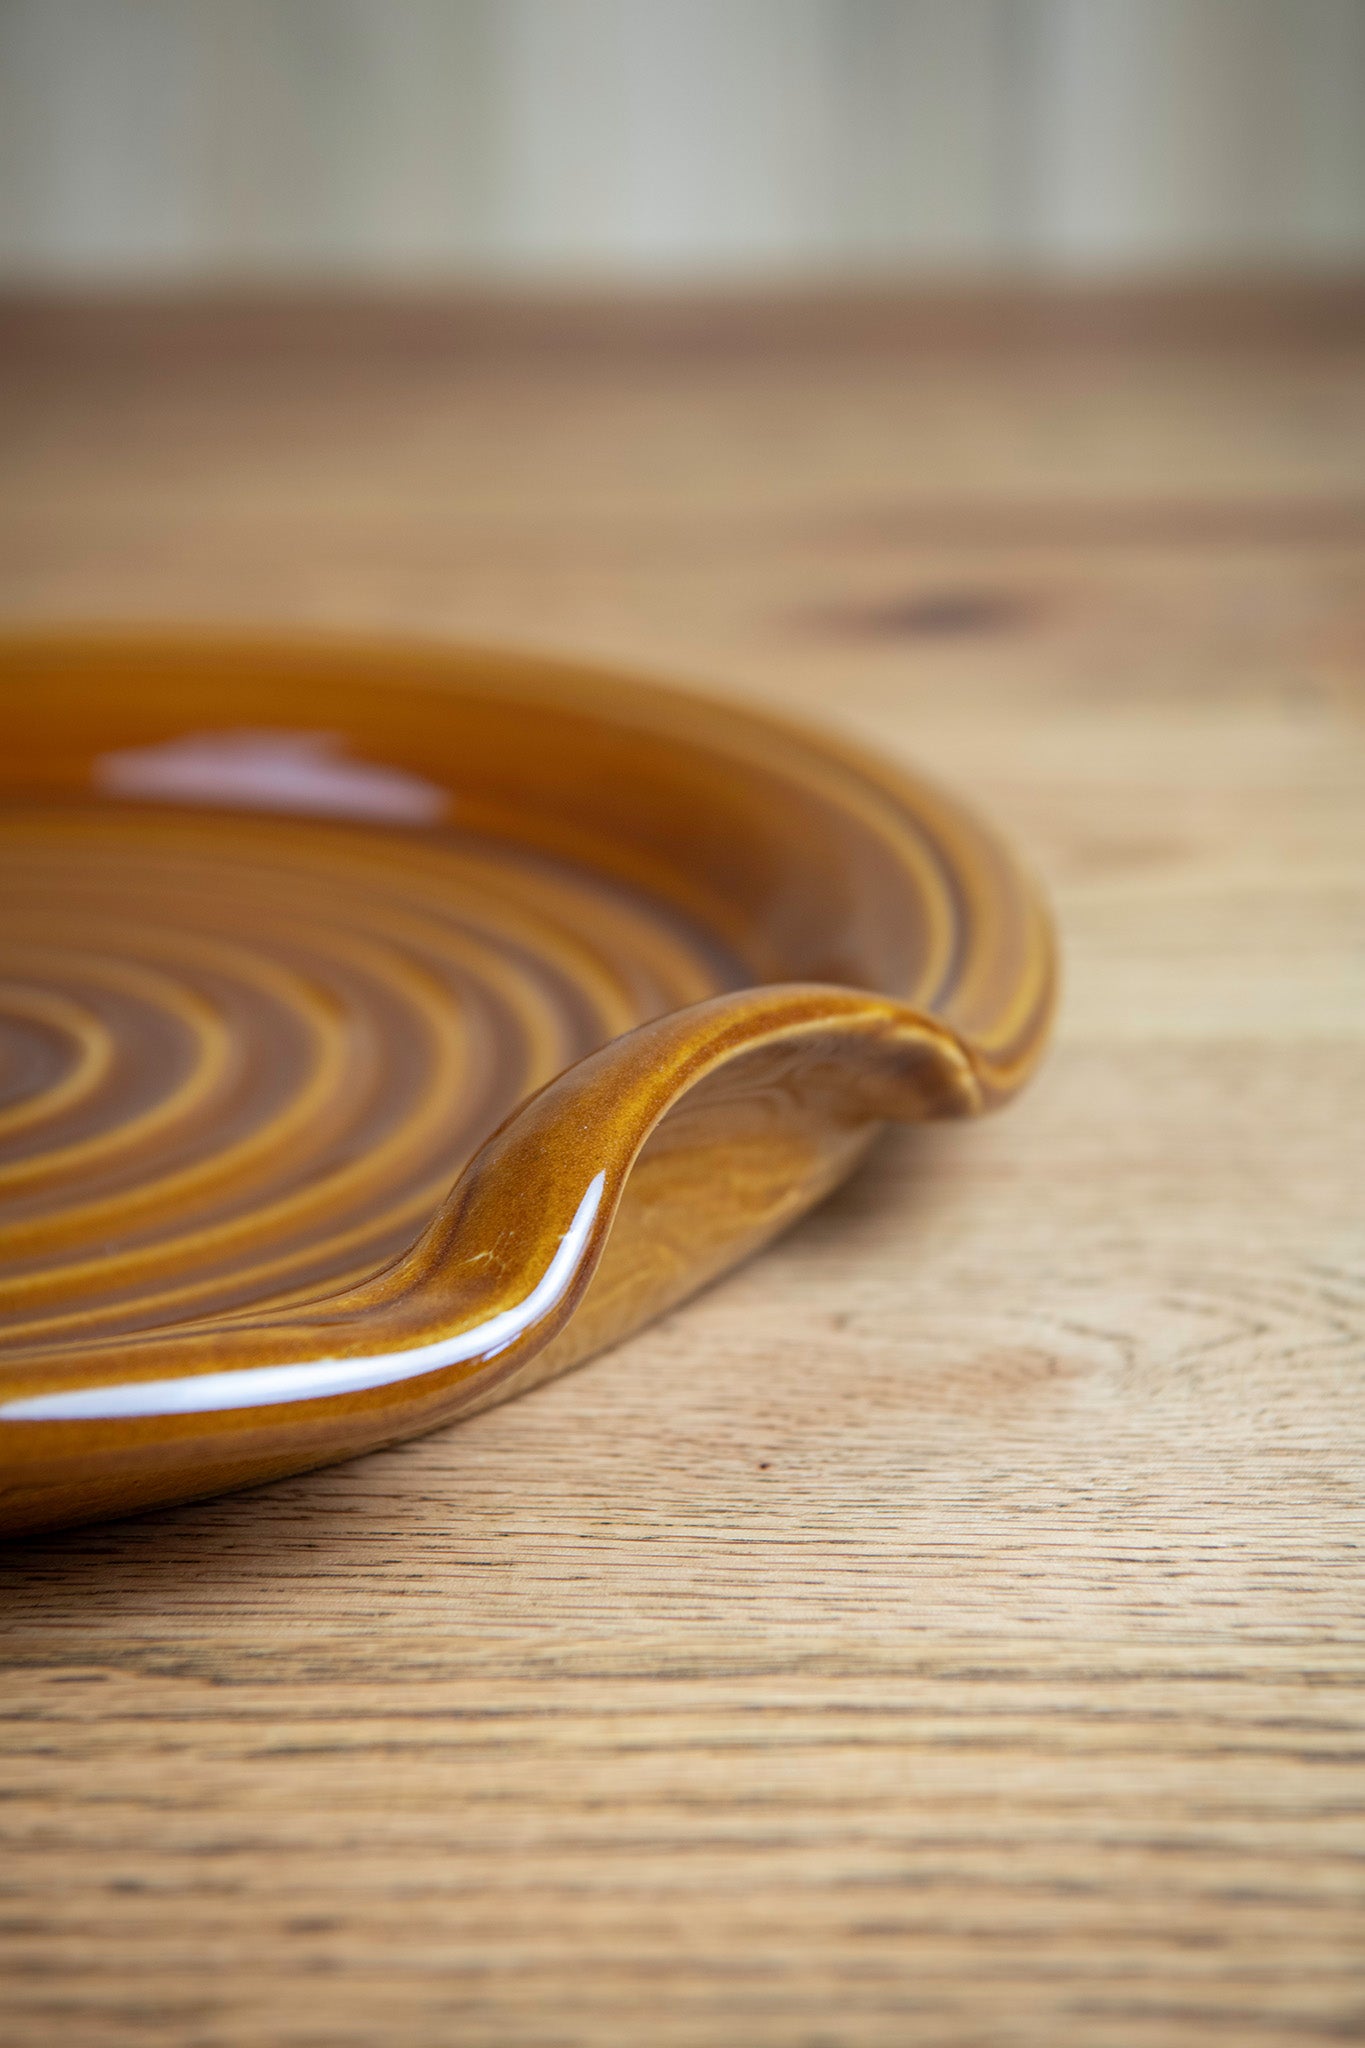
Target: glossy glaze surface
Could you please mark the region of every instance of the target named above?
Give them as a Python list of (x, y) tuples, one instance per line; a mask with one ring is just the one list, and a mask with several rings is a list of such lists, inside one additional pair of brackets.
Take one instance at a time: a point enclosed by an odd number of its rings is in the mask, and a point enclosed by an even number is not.
[(538, 1382), (613, 1342), (765, 1242), (847, 1171), (882, 1118), (968, 1114), (1008, 1098), (1039, 1057), (1052, 1004), (1053, 942), (1036, 893), (997, 839), (944, 794), (841, 745), (730, 706), (565, 667), (482, 653), (234, 638), (13, 639), (4, 649), (5, 756), (0, 824), (0, 1197), (4, 1197), (0, 1524), (14, 1530), (114, 1513), (298, 1470), (436, 1426)]

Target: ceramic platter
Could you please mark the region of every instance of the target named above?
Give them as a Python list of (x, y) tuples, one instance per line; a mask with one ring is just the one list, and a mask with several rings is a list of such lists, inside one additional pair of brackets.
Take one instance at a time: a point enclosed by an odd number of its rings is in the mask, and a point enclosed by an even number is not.
[(0, 1526), (12, 1531), (102, 1517), (292, 1473), (451, 1422), (569, 1368), (656, 1316), (771, 1238), (847, 1173), (882, 1119), (969, 1115), (1007, 1099), (1039, 1058), (1055, 985), (1051, 929), (1034, 888), (996, 837), (943, 791), (849, 746), (729, 705), (579, 669), (482, 652), (242, 638), (12, 638), (3, 649), (0, 857)]

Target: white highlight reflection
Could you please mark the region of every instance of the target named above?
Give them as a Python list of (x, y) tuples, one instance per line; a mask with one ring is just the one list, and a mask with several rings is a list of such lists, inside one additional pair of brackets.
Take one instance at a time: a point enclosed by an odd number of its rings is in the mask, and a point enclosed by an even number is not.
[(602, 1198), (606, 1175), (600, 1170), (588, 1187), (542, 1279), (521, 1303), (456, 1336), (398, 1352), (351, 1359), (332, 1359), (76, 1389), (0, 1402), (0, 1420), (27, 1421), (115, 1419), (201, 1413), (322, 1399), (396, 1383), (483, 1355), (490, 1357), (505, 1348), (554, 1306), (573, 1278)]
[(95, 785), (113, 795), (136, 799), (376, 820), (420, 826), (437, 823), (450, 809), (449, 795), (436, 785), (405, 770), (346, 757), (339, 733), (252, 729), (188, 734), (153, 746), (105, 753), (93, 764)]

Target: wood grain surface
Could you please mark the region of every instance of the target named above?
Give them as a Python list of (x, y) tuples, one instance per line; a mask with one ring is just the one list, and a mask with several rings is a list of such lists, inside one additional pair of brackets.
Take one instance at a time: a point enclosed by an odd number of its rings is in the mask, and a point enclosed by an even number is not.
[(1057, 1049), (1032, 1092), (998, 1121), (890, 1136), (854, 1181), (776, 1249), (607, 1359), (454, 1431), (257, 1492), (15, 1547), (5, 1559), (0, 1944), (5, 2041), (16, 2044), (726, 2044), (1111, 2047), (1365, 2039), (1365, 1260), (1365, 321), (1358, 293), (1303, 301), (990, 309), (609, 309), (16, 307), (7, 316), (0, 602), (7, 616), (290, 620), (515, 641), (650, 668), (831, 720), (960, 784), (1032, 852), (1059, 909), (1068, 976)]

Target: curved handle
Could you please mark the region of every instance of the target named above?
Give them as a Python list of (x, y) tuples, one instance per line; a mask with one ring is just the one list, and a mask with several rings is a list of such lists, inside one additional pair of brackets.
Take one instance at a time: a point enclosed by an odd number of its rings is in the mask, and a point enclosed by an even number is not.
[(124, 1512), (305, 1469), (429, 1429), (525, 1389), (621, 1338), (759, 1246), (841, 1175), (879, 1121), (973, 1114), (997, 1093), (972, 1047), (937, 1020), (891, 1000), (839, 988), (794, 983), (721, 996), (642, 1025), (569, 1069), (521, 1107), (480, 1149), (425, 1232), (404, 1257), (359, 1286), (283, 1310), (241, 1313), (103, 1341), (74, 1354), (48, 1347), (7, 1359), (7, 1398), (0, 1405), (0, 1528), (15, 1531)]

